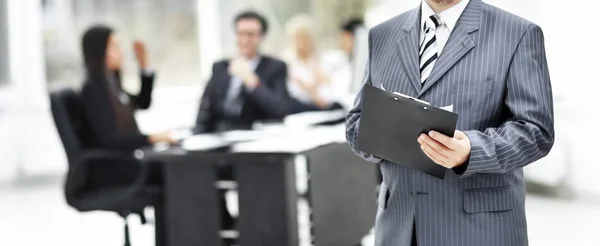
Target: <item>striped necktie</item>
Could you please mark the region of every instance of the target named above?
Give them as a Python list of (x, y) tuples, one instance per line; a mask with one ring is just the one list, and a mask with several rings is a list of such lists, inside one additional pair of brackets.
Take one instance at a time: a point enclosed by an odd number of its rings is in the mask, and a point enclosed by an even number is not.
[(244, 99), (242, 94), (243, 88), (243, 82), (239, 79), (235, 77), (232, 77), (225, 101), (224, 103), (225, 111), (229, 116), (239, 116), (242, 110), (244, 103)]
[(426, 81), (431, 73), (432, 70), (438, 57), (438, 51), (436, 43), (436, 37), (435, 32), (438, 27), (442, 24), (440, 18), (436, 15), (431, 15), (425, 22), (423, 29), (424, 34), (424, 39), (420, 46), (420, 62), (421, 84), (425, 84)]

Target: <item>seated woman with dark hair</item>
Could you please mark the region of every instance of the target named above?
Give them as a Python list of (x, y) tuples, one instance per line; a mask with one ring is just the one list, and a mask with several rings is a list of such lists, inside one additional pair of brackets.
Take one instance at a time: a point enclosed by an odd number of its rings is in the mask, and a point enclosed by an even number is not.
[[(136, 149), (161, 142), (172, 143), (177, 142), (167, 133), (147, 135), (140, 132), (134, 116), (134, 109), (146, 109), (150, 107), (154, 77), (154, 73), (147, 71), (147, 57), (145, 45), (137, 40), (134, 45), (137, 61), (142, 70), (141, 77), (142, 85), (139, 95), (131, 95), (122, 90), (120, 72), (122, 62), (122, 54), (117, 37), (109, 27), (96, 26), (91, 28), (84, 34), (82, 42), (83, 54), (87, 75), (80, 94), (83, 110), (91, 131), (83, 142), (84, 146), (88, 148), (94, 148), (127, 151), (132, 151)], [(150, 182), (160, 182), (160, 165), (150, 165)]]
[(149, 135), (142, 134), (139, 130), (134, 115), (134, 109), (146, 109), (150, 107), (154, 77), (154, 73), (147, 71), (147, 56), (144, 44), (137, 40), (134, 45), (138, 64), (142, 70), (141, 77), (142, 86), (139, 95), (132, 95), (123, 91), (121, 83), (120, 71), (122, 63), (122, 54), (117, 37), (110, 28), (99, 26), (90, 28), (84, 35), (82, 44), (84, 60), (87, 72), (86, 79), (81, 91), (81, 98), (85, 113), (93, 132), (94, 139), (89, 139), (88, 144), (94, 147), (121, 150), (133, 150), (160, 142), (174, 143), (175, 141), (169, 134), (164, 133)]

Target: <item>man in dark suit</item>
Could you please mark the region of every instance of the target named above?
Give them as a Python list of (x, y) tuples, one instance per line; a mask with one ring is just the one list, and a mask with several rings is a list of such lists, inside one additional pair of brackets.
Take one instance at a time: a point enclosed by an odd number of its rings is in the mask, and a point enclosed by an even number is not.
[[(309, 105), (304, 105), (294, 100), (289, 96), (286, 85), (287, 73), (286, 65), (282, 61), (260, 54), (259, 47), (268, 29), (268, 24), (264, 17), (254, 12), (243, 12), (236, 17), (234, 22), (239, 56), (214, 63), (211, 77), (204, 91), (201, 101), (194, 132), (199, 133), (205, 133), (241, 129), (251, 129), (253, 123), (257, 121), (279, 120), (291, 113), (312, 110)], [(227, 213), (223, 191), (221, 193), (222, 220), (224, 229), (232, 229), (235, 225), (234, 219)], [(218, 170), (220, 180), (233, 180), (232, 166), (227, 163), (220, 163)]]
[(250, 129), (254, 121), (269, 120), (280, 120), (289, 113), (311, 110), (291, 99), (286, 88), (287, 70), (286, 66), (282, 61), (260, 54), (259, 47), (268, 29), (268, 24), (264, 17), (254, 12), (244, 12), (235, 17), (235, 27), (237, 44), (239, 51), (239, 56), (229, 59), (217, 62), (213, 66), (212, 76), (208, 83), (203, 94), (197, 118), (195, 132), (199, 133), (221, 131), (236, 129)]

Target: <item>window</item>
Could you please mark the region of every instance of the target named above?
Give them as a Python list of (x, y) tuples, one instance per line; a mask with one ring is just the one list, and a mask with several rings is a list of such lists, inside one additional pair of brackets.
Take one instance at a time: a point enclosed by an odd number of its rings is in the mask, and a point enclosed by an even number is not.
[(10, 79), (9, 68), (8, 45), (8, 33), (7, 26), (8, 28), (7, 10), (7, 0), (0, 0), (0, 54), (4, 54), (0, 56), (0, 85), (4, 85), (8, 83)]
[(94, 24), (104, 24), (113, 28), (119, 37), (124, 54), (124, 84), (126, 88), (134, 88), (139, 85), (138, 76), (139, 72), (133, 51), (133, 40), (138, 39), (143, 40), (148, 49), (149, 65), (159, 73), (156, 82), (157, 86), (193, 84), (200, 83), (199, 58), (197, 4), (195, 0), (43, 0), (43, 14), (46, 73), (48, 83), (59, 83), (78, 84), (82, 82), (84, 73), (81, 51), (81, 37), (85, 30)]
[(233, 30), (233, 18), (241, 11), (250, 9), (255, 10), (265, 16), (269, 22), (269, 32), (262, 47), (264, 52), (277, 56), (280, 55), (290, 41), (284, 29), (287, 22), (293, 17), (298, 14), (305, 13), (312, 15), (313, 19), (318, 25), (316, 29), (318, 36), (319, 48), (326, 49), (339, 48), (338, 40), (340, 24), (347, 19), (352, 17), (357, 18), (363, 17), (369, 0), (255, 0), (219, 0), (221, 12), (221, 27), (223, 31), (222, 35), (223, 43), (226, 44), (223, 48), (225, 55), (235, 54), (235, 34)]
[(224, 45), (223, 50), (225, 55), (230, 55), (237, 54), (237, 49), (235, 43), (235, 35), (233, 22), (236, 16), (241, 12), (247, 10), (253, 10), (264, 16), (267, 20), (269, 25), (269, 30), (265, 41), (262, 46), (263, 52), (276, 56), (280, 55), (282, 51), (286, 46), (289, 41), (285, 33), (284, 27), (287, 21), (296, 14), (303, 13), (310, 13), (310, 1), (304, 0), (288, 0), (284, 1), (278, 0), (220, 0), (220, 16), (222, 35)]

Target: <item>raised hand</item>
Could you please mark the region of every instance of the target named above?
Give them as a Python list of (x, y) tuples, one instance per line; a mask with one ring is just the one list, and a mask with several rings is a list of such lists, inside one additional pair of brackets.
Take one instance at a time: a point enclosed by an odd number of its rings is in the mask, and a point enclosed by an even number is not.
[(148, 59), (147, 50), (145, 45), (142, 41), (138, 40), (137, 39), (134, 43), (134, 50), (135, 54), (139, 67), (143, 70), (148, 68)]

